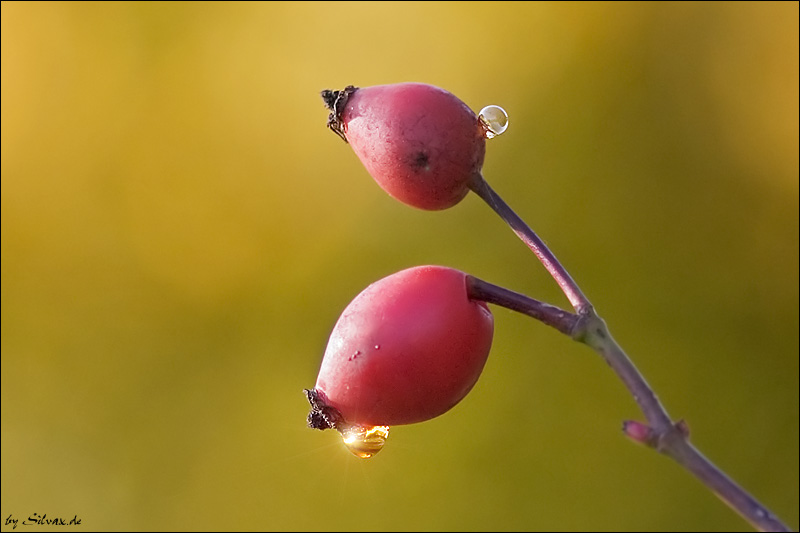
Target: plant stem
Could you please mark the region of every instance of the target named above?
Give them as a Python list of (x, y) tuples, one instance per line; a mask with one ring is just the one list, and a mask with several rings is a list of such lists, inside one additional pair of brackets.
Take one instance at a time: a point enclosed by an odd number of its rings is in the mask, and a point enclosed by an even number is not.
[(630, 359), (612, 337), (605, 323), (593, 309), (581, 316), (581, 323), (574, 331), (572, 338), (589, 346), (601, 355), (622, 381), (634, 398), (653, 431), (658, 435), (673, 430), (673, 425), (671, 419), (665, 409), (652, 389)]
[(688, 427), (683, 421), (673, 422), (651, 387), (609, 332), (607, 327), (578, 286), (544, 243), (496, 193), (480, 174), (475, 174), (469, 187), (492, 208), (533, 251), (558, 284), (578, 314), (573, 314), (561, 309), (470, 276), (466, 277), (469, 297), (503, 306), (535, 318), (595, 350), (614, 371), (634, 398), (649, 424), (648, 438), (641, 442), (672, 458), (698, 478), (708, 488), (759, 531), (792, 531), (786, 525), (700, 453), (688, 440)]
[(468, 296), (473, 299), (495, 304), (530, 316), (556, 329), (563, 334), (570, 336), (578, 323), (578, 316), (551, 305), (499, 286), (492, 284), (469, 275), (466, 278)]
[(470, 189), (477, 194), (506, 222), (519, 237), (536, 255), (560, 287), (576, 312), (580, 313), (591, 305), (576, 283), (550, 250), (538, 236), (506, 203), (489, 185), (480, 173), (475, 173), (469, 183)]
[(633, 396), (647, 420), (652, 432), (652, 438), (646, 443), (658, 451), (672, 458), (698, 478), (708, 488), (758, 530), (765, 531), (791, 531), (789, 527), (776, 518), (771, 512), (699, 452), (688, 440), (688, 426), (683, 422), (673, 423), (652, 389), (632, 362), (610, 334), (604, 321), (592, 310), (591, 314), (580, 317), (583, 324), (577, 326), (573, 338), (588, 345), (599, 353), (620, 378)]
[(754, 527), (761, 531), (787, 532), (792, 530), (766, 508), (698, 451), (686, 438), (674, 438), (674, 443), (664, 447), (661, 452), (671, 457), (688, 470), (730, 507), (738, 513)]

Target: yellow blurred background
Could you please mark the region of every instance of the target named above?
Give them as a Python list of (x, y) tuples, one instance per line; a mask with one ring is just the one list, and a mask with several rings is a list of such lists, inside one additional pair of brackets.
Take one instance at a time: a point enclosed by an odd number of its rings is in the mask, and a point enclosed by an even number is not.
[(474, 109), (498, 103), (511, 115), (509, 132), (488, 144), (484, 173), (490, 183), (553, 248), (675, 417), (688, 420), (696, 446), (792, 527), (798, 527), (798, 3), (94, 3), (2, 2), (2, 530), (8, 516), (80, 517), (82, 530), (739, 530), (748, 526), (675, 463), (622, 437), (621, 420), (641, 417), (619, 381), (594, 353), (528, 318), (495, 307), (495, 342), (484, 374), (471, 394), (451, 412), (427, 423), (393, 428), (385, 449), (372, 460), (359, 460), (344, 449), (335, 433), (307, 429), (304, 387), (312, 387), (328, 335), (342, 308), (370, 282), (414, 264), (444, 264), (555, 304), (568, 305), (537, 260), (493, 213), (473, 195), (447, 212), (423, 212), (401, 205), (377, 188), (350, 149), (328, 130), (319, 90), (410, 81), (428, 82), (453, 92)]

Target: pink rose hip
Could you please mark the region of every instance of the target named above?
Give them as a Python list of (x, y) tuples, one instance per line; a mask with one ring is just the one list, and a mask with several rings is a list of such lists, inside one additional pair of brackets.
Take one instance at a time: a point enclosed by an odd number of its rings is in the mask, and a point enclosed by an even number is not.
[(348, 87), (341, 91), (323, 91), (322, 96), (331, 111), (328, 124), (332, 130), (349, 143), (370, 174), (385, 191), (398, 200), (418, 208), (429, 210), (445, 209), (458, 203), (469, 191), (468, 184), (473, 175), (480, 173), (484, 159), (486, 131), (478, 117), (471, 109), (454, 95), (440, 88), (420, 83), (400, 83), (362, 88)]
[(345, 309), (334, 328), (325, 352), (314, 390), (307, 392), (313, 408), (308, 425), (322, 429), (335, 427), (341, 431), (350, 426), (386, 426), (419, 422), (441, 415), (458, 403), (474, 386), (485, 364), (492, 342), (493, 318), (485, 303), (468, 299), (465, 273), (453, 269), (437, 266), (422, 266), (401, 271), (374, 283), (361, 292)]

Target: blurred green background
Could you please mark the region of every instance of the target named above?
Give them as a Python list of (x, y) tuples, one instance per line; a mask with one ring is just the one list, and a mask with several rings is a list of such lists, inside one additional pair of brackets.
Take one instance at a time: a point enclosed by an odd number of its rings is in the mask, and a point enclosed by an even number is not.
[(370, 282), (414, 264), (444, 264), (561, 306), (567, 303), (533, 255), (474, 195), (444, 213), (418, 211), (392, 200), (374, 184), (350, 149), (328, 130), (319, 90), (421, 80), (450, 90), (474, 109), (499, 104), (510, 113), (510, 131), (489, 143), (484, 171), (489, 182), (554, 249), (676, 418), (688, 420), (696, 446), (794, 528), (798, 525), (798, 3), (36, 3), (2, 2), (2, 515), (82, 518), (81, 530), (267, 529), (310, 530), (740, 530), (747, 525), (676, 464), (623, 438), (620, 421), (641, 416), (619, 381), (594, 353), (529, 318), (495, 308), (496, 338), (483, 377), (462, 404), (431, 422), (394, 428), (384, 451), (367, 462), (349, 454), (334, 433), (306, 429), (303, 388), (313, 386), (328, 335), (343, 307)]

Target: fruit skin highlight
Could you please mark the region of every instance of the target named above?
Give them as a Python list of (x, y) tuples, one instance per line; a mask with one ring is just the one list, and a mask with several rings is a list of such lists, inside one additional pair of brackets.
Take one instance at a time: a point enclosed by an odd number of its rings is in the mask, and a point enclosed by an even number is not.
[(400, 83), (360, 88), (350, 86), (341, 91), (323, 91), (322, 96), (331, 112), (328, 124), (332, 130), (348, 142), (375, 181), (391, 196), (409, 205), (426, 210), (439, 210), (449, 208), (465, 197), (469, 190), (468, 183), (472, 176), (481, 171), (485, 153), (485, 129), (478, 117), (466, 104), (449, 92), (434, 86), (420, 83)]
[[(308, 425), (321, 429), (345, 427), (349, 425), (386, 426), (421, 422), (443, 414), (459, 402), (472, 388), (481, 374), (490, 350), (493, 333), (493, 317), (486, 304), (467, 298), (466, 273), (440, 266), (420, 266), (401, 271), (375, 282), (359, 294), (345, 309), (335, 326), (326, 349), (314, 391), (306, 391), (313, 406)], [(328, 414), (319, 416), (321, 406)]]

